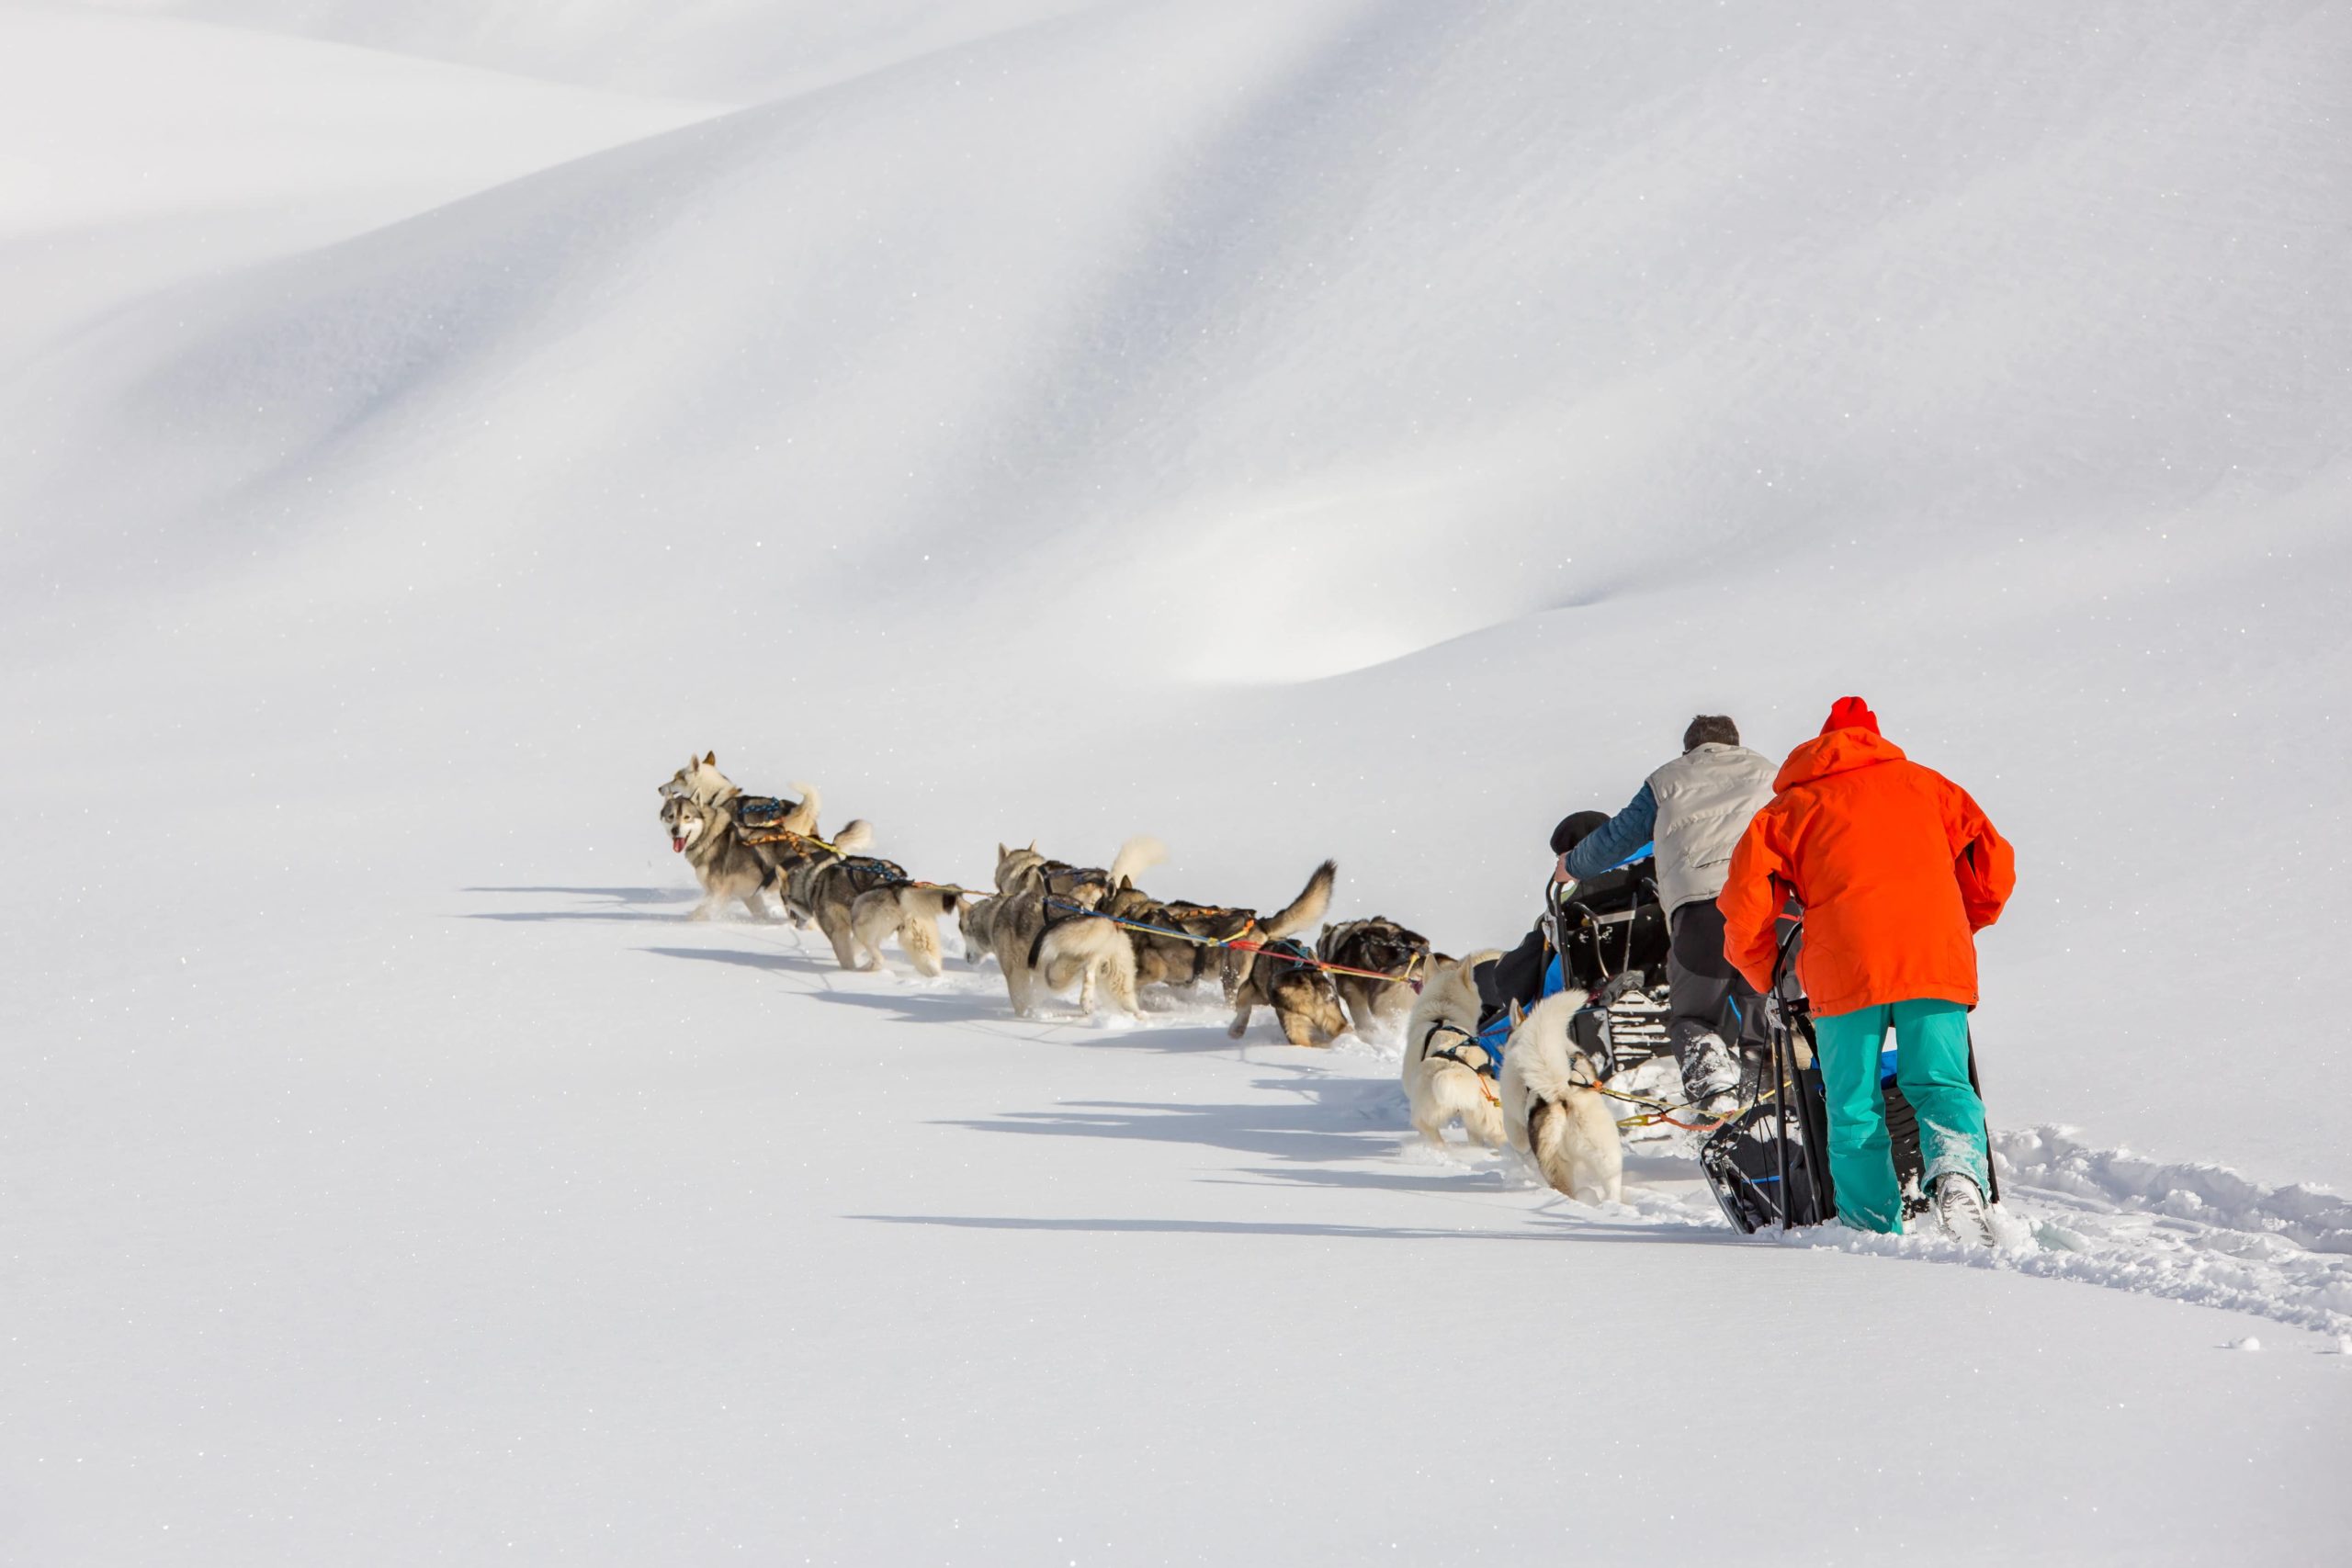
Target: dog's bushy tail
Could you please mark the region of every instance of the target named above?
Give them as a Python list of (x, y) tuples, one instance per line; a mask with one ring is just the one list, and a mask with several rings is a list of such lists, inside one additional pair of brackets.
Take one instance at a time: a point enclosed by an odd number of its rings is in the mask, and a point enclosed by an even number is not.
[(1572, 990), (1543, 1000), (1513, 1031), (1506, 1053), (1506, 1078), (1517, 1078), (1516, 1095), (1524, 1095), (1525, 1147), (1549, 1187), (1566, 1195), (1575, 1196), (1574, 1164), (1569, 1145), (1574, 1134), (1572, 1096), (1592, 1094), (1591, 1062), (1571, 1047), (1566, 1025), (1587, 998), (1584, 992)]
[[(1582, 990), (1572, 990), (1543, 999), (1511, 1033), (1507, 1051), (1528, 1091), (1536, 1099), (1559, 1102), (1581, 1088), (1574, 1064), (1578, 1055), (1568, 1043), (1567, 1021), (1588, 998)], [(1531, 1110), (1529, 1122), (1532, 1143), (1534, 1116)]]
[(901, 919), (897, 933), (901, 948), (919, 973), (933, 977), (943, 972), (944, 963), (942, 945), (936, 921), (943, 910), (940, 899), (927, 896), (935, 890), (908, 889), (900, 897)]
[(1148, 835), (1136, 835), (1122, 844), (1107, 873), (1108, 884), (1114, 889), (1120, 886), (1123, 880), (1131, 881), (1151, 867), (1162, 863), (1167, 856), (1166, 847), (1160, 840)]
[(1565, 1195), (1574, 1196), (1573, 1174), (1566, 1147), (1570, 1118), (1565, 1105), (1546, 1098), (1532, 1104), (1529, 1110), (1528, 1136), (1531, 1152), (1548, 1186)]
[(1261, 921), (1261, 930), (1268, 939), (1284, 938), (1320, 923), (1327, 911), (1336, 881), (1336, 862), (1327, 859), (1317, 868), (1301, 892), (1292, 902)]
[(875, 831), (871, 823), (862, 818), (853, 820), (838, 831), (831, 841), (835, 848), (845, 853), (860, 852), (868, 848), (874, 840)]
[(801, 835), (817, 835), (821, 799), (819, 790), (812, 784), (795, 781), (791, 786), (799, 797), (797, 806), (777, 824), (784, 829)]

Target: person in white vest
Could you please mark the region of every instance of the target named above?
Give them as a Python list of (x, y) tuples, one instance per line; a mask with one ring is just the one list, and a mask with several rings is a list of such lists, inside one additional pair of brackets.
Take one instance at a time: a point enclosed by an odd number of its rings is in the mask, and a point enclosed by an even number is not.
[(1740, 745), (1737, 728), (1728, 716), (1702, 714), (1685, 728), (1682, 755), (1654, 771), (1628, 806), (1559, 857), (1554, 878), (1563, 882), (1594, 877), (1654, 848), (1660, 895), (1669, 923), (1669, 1032), (1690, 1101), (1713, 1115), (1736, 1110), (1739, 1069), (1727, 1041), (1757, 1042), (1763, 1032), (1759, 997), (1724, 955), (1724, 918), (1716, 904), (1731, 859), (1751, 818), (1772, 799), (1776, 762)]

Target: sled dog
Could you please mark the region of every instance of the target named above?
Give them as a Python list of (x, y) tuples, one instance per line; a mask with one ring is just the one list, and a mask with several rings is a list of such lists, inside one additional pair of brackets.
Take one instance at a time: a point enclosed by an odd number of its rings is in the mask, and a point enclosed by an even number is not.
[(1414, 1010), (1411, 979), (1427, 972), (1432, 959), (1431, 945), (1426, 938), (1382, 916), (1341, 922), (1326, 928), (1316, 943), (1316, 956), (1329, 964), (1396, 976), (1388, 982), (1337, 972), (1330, 976), (1346, 1011), (1360, 1034), (1370, 1033), (1375, 1024), (1384, 1032), (1391, 1032)]
[(985, 960), (993, 960), (992, 931), (993, 918), (1005, 897), (1001, 893), (967, 899), (960, 905), (957, 917), (966, 962), (972, 967), (979, 967)]
[(665, 800), (661, 815), (675, 852), (684, 853), (704, 888), (704, 900), (688, 915), (692, 920), (707, 919), (729, 900), (740, 901), (756, 920), (773, 919), (761, 895), (778, 881), (775, 862), (741, 840), (726, 806), (699, 803), (681, 795)]
[(1080, 1010), (1092, 1013), (1098, 990), (1107, 991), (1112, 1000), (1130, 1016), (1140, 1016), (1133, 948), (1119, 927), (1091, 912), (1103, 892), (1101, 885), (1090, 882), (1078, 886), (1068, 898), (1051, 895), (1042, 884), (1000, 897), (989, 920), (992, 950), (1003, 973), (1010, 1000), (1017, 1015), (1031, 1016), (1039, 987), (1056, 993), (1079, 985)]
[(755, 842), (762, 832), (816, 833), (820, 799), (812, 786), (796, 782), (791, 787), (798, 793), (799, 799), (747, 795), (717, 768), (714, 751), (693, 759), (656, 788), (665, 801), (681, 797), (704, 805), (726, 805), (736, 814), (739, 829)]
[(1155, 899), (1124, 877), (1102, 908), (1108, 914), (1128, 924), (1122, 927), (1135, 952), (1138, 986), (1162, 985), (1177, 988), (1190, 987), (1209, 974), (1220, 972), (1220, 945), (1248, 931), (1255, 919), (1254, 911)]
[(779, 840), (777, 847), (786, 915), (801, 925), (815, 924), (832, 947), (838, 963), (846, 970), (863, 967), (853, 931), (854, 906), (861, 895), (887, 886), (910, 882), (902, 868), (888, 861), (860, 853), (873, 840), (872, 826), (858, 818), (839, 830), (830, 843), (799, 835)]
[(1407, 1021), (1401, 1073), (1414, 1128), (1430, 1145), (1443, 1145), (1445, 1127), (1458, 1117), (1471, 1139), (1491, 1149), (1502, 1145), (1508, 1137), (1488, 1055), (1475, 1043), (1481, 1005), (1474, 972), (1477, 964), (1500, 957), (1497, 950), (1485, 950), (1456, 962), (1437, 961)]
[(999, 843), (995, 880), (999, 892), (1008, 894), (1040, 888), (1056, 898), (1073, 899), (1082, 891), (1093, 889), (1096, 904), (1107, 899), (1113, 889), (1165, 860), (1166, 847), (1150, 836), (1137, 835), (1123, 843), (1109, 868), (1086, 868), (1050, 859), (1037, 851), (1035, 842), (1018, 851)]
[(1584, 1202), (1622, 1201), (1623, 1148), (1611, 1101), (1598, 1090), (1595, 1063), (1570, 1043), (1568, 1021), (1588, 998), (1582, 990), (1570, 990), (1544, 998), (1526, 1013), (1511, 1003), (1512, 1028), (1505, 1054), (1499, 1093), (1510, 1144), (1531, 1158), (1552, 1189)]
[(664, 799), (684, 798), (705, 805), (718, 803), (741, 792), (718, 770), (713, 750), (699, 758), (690, 756), (688, 763), (677, 771), (671, 779), (656, 787)]
[(957, 889), (914, 882), (888, 882), (859, 894), (850, 906), (849, 919), (852, 940), (862, 955), (858, 968), (876, 970), (882, 968), (881, 945), (894, 934), (918, 974), (934, 978), (943, 972), (942, 948), (937, 923), (941, 916), (959, 910), (961, 894)]
[[(1247, 918), (1240, 934), (1254, 946), (1281, 942), (1320, 925), (1325, 909), (1331, 908), (1331, 884), (1339, 881), (1339, 862), (1326, 861), (1317, 867), (1295, 898), (1261, 920), (1255, 909), (1235, 909), (1235, 914)], [(1226, 1002), (1238, 998), (1259, 956), (1246, 947), (1226, 947)]]
[(1244, 1036), (1255, 1008), (1270, 1006), (1286, 1040), (1296, 1047), (1326, 1046), (1351, 1027), (1329, 976), (1315, 965), (1311, 951), (1293, 938), (1262, 942), (1262, 950), (1248, 956), (1252, 960), (1236, 985), (1231, 998), (1236, 1010), (1227, 1033), (1235, 1040)]

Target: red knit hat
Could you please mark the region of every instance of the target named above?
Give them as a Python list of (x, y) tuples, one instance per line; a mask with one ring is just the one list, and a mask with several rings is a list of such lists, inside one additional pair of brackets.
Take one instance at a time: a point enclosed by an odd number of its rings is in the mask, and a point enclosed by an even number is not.
[(1876, 716), (1862, 698), (1849, 695), (1839, 698), (1833, 705), (1820, 733), (1825, 735), (1840, 728), (1864, 728), (1876, 735), (1881, 732)]

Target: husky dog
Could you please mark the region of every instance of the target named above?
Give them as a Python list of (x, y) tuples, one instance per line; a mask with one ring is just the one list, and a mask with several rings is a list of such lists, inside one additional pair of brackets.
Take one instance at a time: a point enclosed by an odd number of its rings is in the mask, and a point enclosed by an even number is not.
[(1384, 1032), (1391, 1031), (1414, 1010), (1411, 979), (1427, 970), (1432, 959), (1431, 945), (1426, 938), (1382, 916), (1342, 922), (1326, 928), (1316, 944), (1316, 955), (1328, 964), (1394, 976), (1390, 983), (1350, 974), (1331, 974), (1331, 978), (1349, 1016), (1360, 1034), (1368, 1033), (1376, 1023)]
[(1189, 987), (1218, 968), (1221, 944), (1245, 933), (1256, 920), (1254, 911), (1156, 899), (1135, 887), (1131, 879), (1123, 877), (1102, 908), (1114, 918), (1130, 923), (1122, 927), (1135, 951), (1138, 986), (1163, 985), (1178, 988)]
[(934, 978), (944, 971), (937, 921), (942, 916), (960, 909), (961, 889), (901, 880), (884, 884), (859, 894), (850, 907), (849, 920), (854, 947), (865, 954), (857, 967), (874, 970), (882, 968), (881, 945), (893, 933), (918, 973)]
[(683, 798), (705, 805), (728, 805), (736, 814), (739, 828), (755, 840), (761, 832), (816, 833), (820, 799), (813, 786), (796, 782), (790, 786), (799, 794), (800, 799), (747, 795), (717, 768), (714, 751), (693, 759), (656, 788), (664, 800)]
[(818, 837), (821, 795), (815, 786), (796, 781), (791, 786), (800, 798), (747, 795), (730, 785), (723, 802), (737, 818), (739, 829), (753, 844), (768, 844), (805, 837)]
[(777, 847), (786, 914), (803, 926), (813, 922), (831, 945), (838, 963), (845, 969), (865, 968), (853, 930), (854, 904), (862, 895), (887, 886), (911, 883), (903, 869), (894, 863), (857, 852), (872, 842), (872, 825), (857, 818), (838, 831), (831, 843), (796, 835), (780, 840)]
[(1599, 1091), (1595, 1063), (1571, 1044), (1568, 1021), (1588, 998), (1582, 990), (1570, 990), (1546, 998), (1524, 1014), (1514, 1001), (1510, 1008), (1512, 1027), (1505, 1055), (1500, 1090), (1505, 1122), (1511, 1145), (1529, 1156), (1552, 1189), (1584, 1202), (1622, 1201), (1623, 1145), (1609, 1100)]
[[(1108, 990), (1114, 1001), (1129, 1014), (1138, 1016), (1133, 951), (1122, 929), (1088, 912), (1102, 907), (1113, 889), (1165, 858), (1164, 845), (1146, 835), (1126, 840), (1108, 869), (1083, 868), (1047, 858), (1033, 844), (1018, 850), (999, 843), (995, 879), (998, 893), (976, 922), (985, 929), (986, 946), (1001, 965), (1015, 1013), (1030, 1015), (1040, 983), (1050, 992), (1080, 985), (1081, 1007), (1091, 1012), (1098, 986)], [(967, 926), (967, 956), (975, 952), (968, 944), (978, 930)]]
[(741, 840), (729, 810), (722, 804), (703, 804), (681, 795), (665, 800), (661, 815), (675, 852), (684, 853), (703, 886), (705, 897), (688, 918), (696, 920), (707, 919), (729, 899), (739, 900), (755, 919), (772, 919), (762, 895), (778, 880), (775, 863)]
[(1283, 1036), (1295, 1047), (1325, 1046), (1351, 1028), (1329, 976), (1316, 965), (1312, 954), (1302, 942), (1286, 939), (1265, 942), (1237, 984), (1231, 999), (1236, 1010), (1227, 1031), (1229, 1038), (1239, 1039), (1246, 1033), (1252, 1013), (1258, 1006), (1272, 1006)]
[(1037, 888), (1057, 898), (1070, 899), (1088, 889), (1095, 890), (1095, 903), (1107, 899), (1113, 889), (1165, 860), (1165, 846), (1150, 836), (1137, 835), (1122, 844), (1109, 869), (1085, 868), (1048, 858), (1037, 851), (1035, 842), (1018, 851), (999, 843), (995, 882), (999, 892), (1009, 894)]
[[(1281, 909), (1260, 919), (1252, 911), (1236, 911), (1248, 918), (1243, 931), (1251, 946), (1224, 948), (1222, 978), (1226, 998), (1238, 1010), (1227, 1032), (1233, 1038), (1242, 1037), (1256, 1006), (1272, 1006), (1286, 1038), (1300, 1045), (1321, 1043), (1347, 1031), (1349, 1025), (1329, 976), (1314, 964), (1311, 953), (1292, 937), (1320, 923), (1328, 908), (1336, 878), (1336, 863), (1327, 859), (1316, 868), (1299, 895)], [(1318, 1043), (1311, 1035), (1317, 1028), (1328, 1038)]]
[(1133, 949), (1120, 927), (1090, 912), (1100, 896), (1099, 886), (1086, 886), (1067, 900), (1056, 898), (1039, 886), (1001, 897), (990, 920), (991, 947), (1003, 973), (1012, 1008), (1021, 1016), (1031, 1016), (1038, 987), (1056, 993), (1078, 983), (1081, 1009), (1091, 1013), (1098, 987), (1108, 990), (1114, 1001), (1129, 1014), (1138, 1016)]
[(1508, 1138), (1498, 1098), (1493, 1089), (1490, 1058), (1475, 1043), (1481, 1004), (1474, 972), (1477, 964), (1500, 957), (1497, 950), (1485, 950), (1455, 963), (1441, 960), (1435, 964), (1407, 1023), (1401, 1074), (1414, 1127), (1429, 1145), (1443, 1145), (1443, 1129), (1458, 1116), (1470, 1137), (1489, 1149), (1502, 1145)]
[(986, 960), (993, 958), (992, 933), (993, 919), (1005, 896), (1000, 894), (973, 898), (961, 904), (958, 910), (958, 925), (967, 963), (977, 969)]
[(718, 771), (712, 751), (700, 758), (690, 756), (688, 763), (656, 788), (665, 799), (684, 798), (705, 805), (720, 803), (741, 792)]

